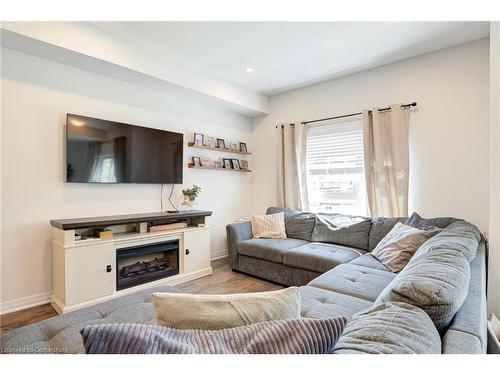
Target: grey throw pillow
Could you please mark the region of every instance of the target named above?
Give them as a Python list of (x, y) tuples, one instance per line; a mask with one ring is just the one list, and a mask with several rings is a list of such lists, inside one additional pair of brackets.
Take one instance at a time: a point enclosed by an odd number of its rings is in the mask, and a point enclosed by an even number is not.
[(81, 332), (87, 354), (326, 354), (331, 353), (346, 323), (346, 318), (342, 317), (323, 319), (303, 319), (262, 322), (246, 326), (216, 331), (190, 330), (184, 331), (152, 325), (134, 324), (114, 324), (87, 326), (83, 328)]
[(447, 249), (432, 251), (415, 258), (416, 254), (405, 268), (400, 272), (392, 282), (388, 284), (373, 304), (380, 304), (386, 302), (404, 302), (421, 308), (428, 314), (439, 331), (445, 330), (466, 298), (470, 277), (470, 265), (466, 258), (459, 252)]
[(404, 303), (384, 303), (372, 307), (355, 314), (345, 329), (334, 349), (334, 354), (441, 354), (441, 341), (440, 336), (432, 322), (425, 312), (420, 308)]
[(285, 217), (285, 221), (286, 233), (287, 237), (311, 241), (311, 236), (315, 226), (316, 220), (316, 214), (308, 212), (297, 211), (287, 208), (269, 207), (266, 212), (267, 215), (279, 213), (283, 212)]
[(368, 250), (368, 241), (371, 225), (371, 220), (363, 217), (337, 214), (318, 214), (316, 217), (316, 223), (311, 238), (311, 242), (323, 242), (336, 244), (358, 248), (364, 250)]
[(415, 212), (403, 223), (406, 225), (421, 230), (426, 231), (430, 236), (431, 237), (441, 232), (444, 229), (432, 225), (426, 220), (424, 219)]

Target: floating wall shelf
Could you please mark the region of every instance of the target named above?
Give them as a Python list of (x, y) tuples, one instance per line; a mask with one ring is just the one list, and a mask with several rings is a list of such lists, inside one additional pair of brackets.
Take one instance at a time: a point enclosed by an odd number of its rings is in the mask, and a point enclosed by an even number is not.
[(205, 146), (194, 144), (194, 142), (188, 142), (188, 146), (191, 147), (195, 148), (211, 150), (215, 151), (231, 153), (235, 154), (246, 155), (251, 155), (251, 153), (249, 152), (245, 152), (237, 150), (231, 149), (221, 149), (221, 148)]
[(213, 170), (226, 171), (238, 172), (249, 173), (253, 171), (246, 169), (232, 169), (226, 168), (208, 167), (204, 167), (202, 166), (198, 167), (190, 164), (189, 163), (188, 168), (197, 169)]

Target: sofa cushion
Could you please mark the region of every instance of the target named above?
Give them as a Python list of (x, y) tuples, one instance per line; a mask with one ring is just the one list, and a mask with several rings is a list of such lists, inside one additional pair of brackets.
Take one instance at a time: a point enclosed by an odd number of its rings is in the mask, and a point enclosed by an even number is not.
[(356, 265), (350, 264), (342, 264), (314, 279), (307, 285), (345, 294), (370, 301), (375, 301), (384, 288), (395, 278), (396, 274)]
[(217, 330), (236, 327), (271, 320), (296, 319), (300, 318), (300, 295), (297, 286), (274, 291), (254, 293), (246, 293), (215, 295), (174, 293), (152, 293), (152, 301), (156, 314), (156, 321), (158, 325), (179, 329), (192, 329)]
[(447, 249), (459, 252), (470, 262), (475, 258), (479, 243), (481, 239), (481, 235), (479, 229), (475, 226), (467, 222), (461, 220), (457, 220), (450, 224), (441, 232), (437, 235), (433, 237), (423, 244), (414, 255), (415, 259), (424, 254), (441, 249)]
[(375, 302), (377, 304), (385, 302), (405, 302), (421, 308), (429, 315), (438, 330), (446, 329), (465, 299), (467, 294), (470, 276), (470, 265), (462, 254), (454, 250), (444, 249), (437, 251), (433, 251), (422, 255), (416, 259), (412, 259), (408, 264), (382, 292)]
[(218, 331), (202, 330), (178, 330), (159, 326), (138, 324), (127, 324), (103, 325), (86, 327), (81, 331), (86, 353), (91, 354), (327, 354), (331, 353), (346, 323), (345, 317), (332, 317), (327, 319), (303, 319), (268, 321), (240, 327), (226, 329)]
[(237, 249), (238, 253), (244, 255), (265, 260), (276, 263), (282, 263), (284, 254), (291, 249), (301, 246), (308, 243), (307, 241), (296, 239), (289, 238), (285, 239), (254, 239), (243, 241), (237, 245)]
[(301, 304), (301, 316), (311, 318), (326, 318), (336, 316), (343, 316), (350, 320), (353, 314), (372, 306), (372, 302), (348, 295), (309, 286), (300, 286)]
[(316, 220), (316, 214), (307, 212), (296, 211), (294, 210), (275, 207), (269, 207), (266, 212), (267, 215), (272, 214), (279, 213), (283, 212), (285, 217), (285, 224), (287, 237), (292, 238), (300, 239), (310, 241), (312, 233), (314, 229)]
[(345, 329), (334, 350), (334, 354), (441, 354), (441, 341), (440, 336), (427, 314), (419, 308), (405, 303), (384, 303), (355, 314)]
[(351, 261), (350, 264), (362, 266), (378, 270), (390, 272), (388, 268), (384, 265), (370, 253), (368, 253)]
[(316, 217), (316, 224), (310, 240), (316, 242), (324, 242), (347, 246), (367, 250), (368, 248), (368, 238), (370, 231), (371, 223), (371, 219), (363, 217), (338, 214), (318, 214)]
[(309, 270), (322, 273), (327, 271), (335, 267), (340, 264), (347, 263), (356, 258), (362, 255), (363, 251), (343, 246), (319, 243), (311, 243), (289, 250), (284, 254), (283, 263), (290, 266)]

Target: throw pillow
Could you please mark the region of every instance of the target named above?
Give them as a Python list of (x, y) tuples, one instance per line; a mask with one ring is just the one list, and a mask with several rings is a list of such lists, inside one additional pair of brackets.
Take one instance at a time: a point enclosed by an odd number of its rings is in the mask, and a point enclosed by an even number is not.
[(385, 303), (368, 308), (355, 314), (345, 329), (335, 347), (334, 354), (441, 354), (441, 338), (432, 321), (422, 309), (405, 303)]
[(423, 230), (429, 233), (431, 237), (443, 231), (443, 228), (440, 228), (429, 224), (426, 220), (421, 217), (415, 212), (404, 222), (405, 225), (422, 230)]
[(410, 227), (401, 223), (397, 223), (394, 227), (379, 243), (371, 254), (378, 259), (382, 263), (392, 272), (398, 272), (403, 269), (417, 250), (431, 235), (425, 231)]
[(246, 326), (216, 331), (190, 330), (184, 331), (151, 325), (125, 323), (87, 326), (81, 330), (85, 348), (86, 354), (326, 354), (331, 353), (346, 323), (346, 318), (342, 317), (323, 319), (313, 319), (309, 318), (263, 322)]
[(241, 326), (264, 321), (287, 319), (299, 319), (301, 307), (299, 287), (291, 287), (285, 289), (269, 292), (220, 295), (201, 295), (170, 293), (152, 293), (152, 301), (156, 315), (156, 321), (158, 325), (179, 329), (204, 329), (217, 330)]
[(286, 233), (284, 217), (284, 212), (268, 215), (255, 215), (251, 216), (251, 224), (252, 228), (253, 238), (267, 238), (282, 239), (287, 237)]
[(488, 337), (488, 354), (500, 354), (500, 321), (496, 318), (495, 314), (491, 313), (488, 319), (487, 325)]

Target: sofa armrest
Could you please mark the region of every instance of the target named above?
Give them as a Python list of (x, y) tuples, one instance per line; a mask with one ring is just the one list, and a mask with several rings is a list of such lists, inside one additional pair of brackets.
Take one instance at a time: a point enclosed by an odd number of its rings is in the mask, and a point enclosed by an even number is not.
[(227, 241), (228, 253), (230, 265), (232, 269), (237, 269), (237, 247), (240, 242), (253, 238), (252, 230), (250, 221), (243, 221), (230, 224), (226, 226), (227, 237)]

